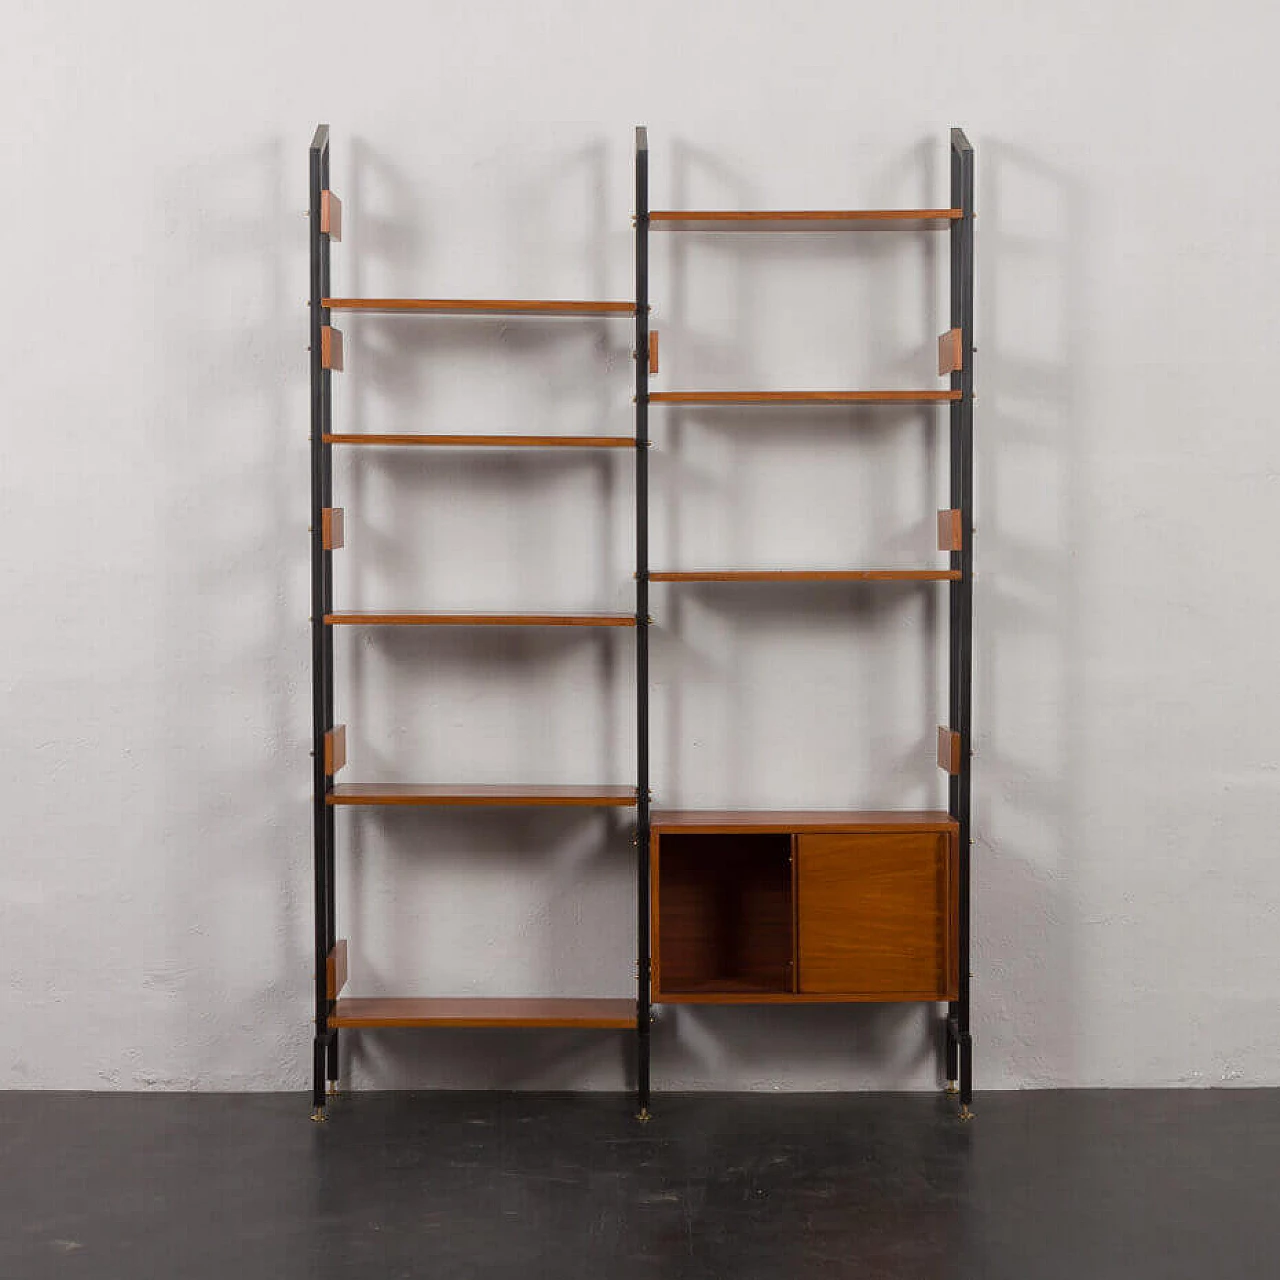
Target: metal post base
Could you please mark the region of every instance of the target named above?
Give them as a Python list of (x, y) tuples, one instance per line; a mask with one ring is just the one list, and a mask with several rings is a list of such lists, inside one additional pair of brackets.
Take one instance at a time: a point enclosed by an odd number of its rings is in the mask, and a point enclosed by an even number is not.
[(652, 1119), (652, 1115), (647, 1107), (642, 1106), (636, 1115), (636, 1120), (642, 1124), (646, 1124)]
[(327, 1118), (325, 1107), (322, 1105), (314, 1108), (310, 1116), (311, 1121), (317, 1123), (322, 1123), (326, 1122)]

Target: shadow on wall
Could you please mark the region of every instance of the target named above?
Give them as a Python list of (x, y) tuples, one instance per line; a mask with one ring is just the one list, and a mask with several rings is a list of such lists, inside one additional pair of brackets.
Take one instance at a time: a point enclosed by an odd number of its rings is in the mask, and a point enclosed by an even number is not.
[(305, 152), (272, 138), (244, 152), (211, 152), (165, 176), (156, 187), (176, 232), (157, 247), (171, 276), (191, 286), (165, 295), (182, 303), (165, 317), (161, 361), (167, 411), (153, 446), (168, 572), (162, 638), (165, 722), (156, 730), (168, 744), (162, 802), (171, 815), (162, 868), (165, 954), (144, 957), (138, 1014), (166, 1026), (167, 1068), (133, 1057), (114, 1084), (124, 1088), (277, 1087), (282, 1080), (303, 1081), (308, 1028), (306, 962), (310, 950), (307, 668), (309, 653), (305, 589), (308, 540), (306, 378)]
[(978, 154), (976, 488), (974, 855), (974, 992), (979, 1078), (1012, 1085), (1053, 1086), (1077, 1083), (1082, 970), (1072, 923), (1078, 921), (1076, 857), (1081, 847), (1082, 726), (1088, 718), (1081, 637), (1081, 514), (1084, 510), (1087, 421), (1077, 378), (1088, 362), (1085, 248), (1088, 241), (1087, 195), (1079, 181), (1035, 154), (986, 138)]

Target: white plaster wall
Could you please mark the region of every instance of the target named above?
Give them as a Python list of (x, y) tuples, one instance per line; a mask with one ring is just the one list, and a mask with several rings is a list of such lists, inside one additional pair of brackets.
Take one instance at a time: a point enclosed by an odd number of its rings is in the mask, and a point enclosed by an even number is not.
[[(632, 125), (650, 127), (653, 205), (876, 206), (945, 201), (947, 126), (964, 125), (978, 149), (978, 538), (974, 997), (981, 1086), (1280, 1083), (1276, 718), (1277, 300), (1274, 7), (1260, 4), (767, 3), (418, 3), (36, 4), (9, 6), (0, 51), (3, 462), (0, 1087), (298, 1089), (308, 1078), (310, 933), (305, 162), (314, 122), (328, 120), (349, 233), (335, 253), (335, 288), (362, 294), (629, 296)], [(654, 770), (662, 804), (911, 806), (941, 798), (931, 739), (946, 698), (931, 647), (941, 594), (885, 589), (654, 590)], [(627, 832), (600, 814), (341, 814), (342, 933), (351, 938), (354, 992), (629, 994), (634, 903)], [(337, 597), (351, 606), (628, 607), (631, 482), (626, 459), (435, 455), (342, 458), (335, 483), (349, 520)], [(914, 563), (926, 557), (945, 472), (941, 427), (919, 413), (675, 416), (654, 409), (654, 566)], [(666, 387), (909, 385), (927, 377), (945, 310), (941, 240), (898, 231), (855, 238), (701, 238), (655, 243), (653, 292)], [(339, 716), (351, 726), (351, 777), (626, 781), (631, 769), (630, 638), (459, 633), (340, 635)], [(351, 319), (337, 420), (356, 429), (627, 431), (631, 373), (627, 324), (476, 323)], [(655, 1070), (660, 1087), (933, 1087), (936, 1065), (917, 1008), (683, 1011), (657, 1027)], [(610, 1035), (365, 1035), (353, 1059), (357, 1081), (393, 1085), (620, 1088), (629, 1047)]]

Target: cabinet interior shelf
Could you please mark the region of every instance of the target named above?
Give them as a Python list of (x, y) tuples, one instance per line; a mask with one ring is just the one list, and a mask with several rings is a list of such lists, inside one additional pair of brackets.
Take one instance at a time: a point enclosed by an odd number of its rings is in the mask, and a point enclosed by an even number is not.
[(630, 1030), (636, 1027), (636, 1003), (633, 999), (597, 998), (356, 997), (339, 999), (328, 1021), (333, 1027), (378, 1028), (451, 1027), (458, 1028), (505, 1027), (551, 1027)]
[(439, 611), (415, 612), (357, 611), (325, 614), (325, 625), (380, 626), (503, 626), (566, 627), (635, 627), (635, 615), (631, 613), (603, 613), (511, 612), (497, 613), (458, 611), (445, 612)]
[(459, 434), (447, 435), (348, 433), (327, 433), (322, 437), (325, 444), (350, 445), (521, 448), (634, 448), (636, 443), (635, 437), (605, 436), (491, 435), (475, 435)]
[(648, 576), (651, 582), (691, 583), (702, 582), (799, 582), (844, 581), (858, 582), (873, 581), (931, 581), (958, 580), (962, 577), (960, 570), (940, 569), (902, 569), (898, 570), (755, 570), (733, 571), (651, 571)]
[(941, 228), (963, 216), (963, 210), (956, 208), (935, 209), (817, 210), (772, 210), (740, 211), (716, 210), (671, 210), (651, 211), (649, 216), (651, 225), (673, 229), (739, 231), (797, 230), (834, 230), (860, 224), (924, 223)]
[(853, 405), (930, 404), (960, 401), (963, 392), (950, 390), (870, 390), (866, 391), (702, 391), (652, 392), (648, 400), (654, 404), (723, 405)]
[(631, 316), (635, 314), (635, 303), (628, 301), (473, 299), (363, 298), (322, 298), (321, 306), (334, 311), (398, 314), (406, 313), (456, 315), (538, 316)]
[(629, 786), (501, 785), (473, 784), (423, 784), (392, 783), (388, 784), (339, 784), (326, 794), (326, 802), (331, 805), (400, 806), (528, 807), (634, 807), (637, 802), (636, 788)]

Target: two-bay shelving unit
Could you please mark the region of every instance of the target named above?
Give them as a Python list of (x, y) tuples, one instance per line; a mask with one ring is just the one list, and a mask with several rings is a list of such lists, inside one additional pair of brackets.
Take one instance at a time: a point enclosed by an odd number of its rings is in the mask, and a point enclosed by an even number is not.
[[(341, 237), (341, 203), (330, 187), (328, 127), (318, 127), (310, 149), (311, 505), (315, 950), (314, 1118), (325, 1115), (326, 1083), (337, 1087), (341, 1029), (558, 1027), (634, 1032), (639, 1116), (650, 1114), (650, 1023), (654, 1004), (752, 1004), (889, 1001), (944, 1003), (945, 1076), (968, 1119), (972, 1094), (969, 970), (972, 585), (973, 151), (961, 130), (951, 130), (951, 204), (945, 208), (882, 210), (742, 211), (649, 210), (647, 132), (637, 129), (635, 161), (635, 297), (624, 301), (344, 298), (331, 295), (330, 244)], [(937, 762), (948, 776), (948, 807), (934, 811), (651, 810), (649, 771), (649, 583), (884, 582), (949, 583), (949, 719), (937, 732)], [(634, 809), (637, 887), (637, 988), (635, 998), (346, 997), (347, 944), (337, 937), (334, 813), (339, 806), (571, 806)], [(333, 602), (332, 553), (344, 543), (343, 508), (333, 505), (332, 448), (630, 449), (635, 463), (635, 608), (630, 612), (343, 611)], [(650, 405), (902, 406), (947, 406), (950, 425), (950, 507), (937, 513), (938, 551), (948, 553), (945, 566), (898, 569), (731, 570), (673, 571), (650, 568), (648, 554)], [(944, 389), (816, 391), (650, 391), (650, 375), (658, 371), (658, 334), (650, 330), (649, 237), (656, 229), (777, 233), (893, 225), (935, 227), (950, 236), (950, 325), (938, 340), (938, 375), (950, 379)], [(346, 762), (346, 727), (335, 722), (333, 635), (338, 626), (615, 627), (634, 631), (637, 746), (633, 781), (618, 785), (483, 785), (445, 781), (404, 784), (334, 782)], [(635, 327), (635, 428), (632, 436), (588, 436), (337, 433), (332, 424), (331, 376), (343, 368), (342, 334), (332, 321), (340, 313), (632, 319)]]

